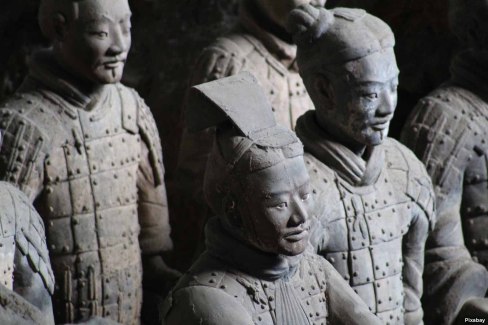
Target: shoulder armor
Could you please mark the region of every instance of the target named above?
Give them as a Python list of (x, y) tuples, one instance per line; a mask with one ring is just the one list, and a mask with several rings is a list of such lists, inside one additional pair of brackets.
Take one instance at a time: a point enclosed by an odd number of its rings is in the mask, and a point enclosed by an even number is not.
[(27, 257), (34, 272), (40, 275), (48, 291), (52, 294), (54, 289), (54, 276), (51, 267), (45, 235), (45, 230), (43, 222), (40, 216), (28, 201), (27, 197), (18, 189), (12, 185), (6, 182), (0, 182), (0, 191), (1, 195), (0, 199), (2, 212), (0, 221), (2, 228), (2, 235), (6, 237), (15, 235), (15, 243), (21, 254)]
[(40, 310), (19, 295), (13, 291), (8, 289), (2, 285), (0, 285), (0, 323), (5, 324), (30, 325), (35, 324), (45, 324), (45, 318)]
[(414, 154), (410, 150), (400, 143), (393, 139), (388, 138), (385, 142), (385, 157), (386, 167), (395, 174), (396, 181), (400, 181), (399, 186), (404, 190), (405, 194), (423, 210), (429, 220), (431, 229), (433, 229), (435, 222), (435, 194), (431, 180), (424, 166)]
[(40, 275), (48, 291), (53, 295), (54, 287), (54, 276), (51, 267), (46, 241), (44, 224), (40, 216), (28, 201), (24, 194), (17, 189), (10, 185), (6, 185), (10, 187), (10, 194), (15, 207), (16, 219), (17, 220), (15, 233), (17, 246), (22, 254), (28, 258), (30, 264), (34, 271)]
[[(328, 243), (330, 237), (328, 228), (330, 224), (337, 220), (342, 218), (342, 214), (343, 206), (341, 201), (343, 192), (338, 189), (338, 178), (334, 171), (311, 154), (307, 152), (304, 155), (304, 160), (311, 180), (312, 194), (314, 198), (314, 203), (312, 216), (313, 226), (310, 241), (315, 250), (319, 252), (324, 250)], [(340, 204), (331, 205), (329, 202), (340, 202)]]
[[(210, 296), (214, 304), (219, 302), (221, 298), (225, 298), (227, 304), (240, 306), (244, 307), (249, 300), (257, 290), (251, 292), (250, 287), (254, 285), (248, 280), (228, 272), (222, 262), (205, 253), (200, 256), (198, 261), (192, 266), (178, 282), (166, 299), (161, 309), (160, 313), (166, 320), (170, 319), (169, 324), (180, 324), (183, 316), (181, 314), (188, 304), (197, 304), (193, 310), (196, 314), (207, 313), (203, 306), (212, 306), (212, 304), (203, 304), (201, 300), (202, 296)], [(262, 294), (261, 299), (267, 298)], [(179, 322), (174, 323), (174, 316), (177, 321)], [(247, 310), (241, 310), (247, 314)], [(190, 321), (187, 323), (194, 323)]]
[(6, 182), (0, 182), (0, 226), (1, 224), (0, 232), (1, 230), (0, 237), (11, 237), (15, 235), (16, 225), (16, 218), (17, 214), (12, 199), (11, 193), (18, 190), (14, 188), (14, 186)]
[(152, 168), (156, 186), (164, 184), (164, 171), (162, 147), (161, 144), (158, 130), (153, 116), (149, 108), (143, 100), (134, 89), (123, 86), (125, 92), (131, 92), (133, 100), (135, 101), (137, 111), (133, 112), (124, 108), (124, 125), (136, 128), (132, 123), (132, 121), (135, 117), (137, 122), (136, 126), (142, 140), (147, 146), (149, 153), (149, 160)]
[(476, 121), (482, 117), (475, 106), (488, 105), (467, 90), (451, 86), (438, 89), (420, 101), (414, 109), (403, 130), (401, 139), (419, 158), (425, 165), (439, 194), (444, 195), (462, 178), (464, 168), (471, 158), (470, 156), (477, 145), (482, 142), (482, 138), (486, 136), (486, 130), (482, 130)]
[(124, 129), (133, 134), (138, 134), (138, 109), (140, 97), (138, 95), (135, 90), (124, 86), (121, 84), (117, 84), (116, 87), (117, 91), (119, 94), (122, 113), (122, 125)]
[(219, 79), (239, 73), (246, 64), (246, 57), (254, 48), (252, 44), (245, 38), (238, 34), (232, 34), (217, 39), (214, 43), (204, 49), (200, 55), (195, 66), (194, 72), (191, 79), (191, 85), (194, 85)]
[(175, 287), (174, 290), (186, 287), (199, 286), (205, 286), (220, 289), (239, 300), (244, 299), (247, 295), (248, 288), (247, 284), (252, 282), (249, 280), (244, 280), (247, 276), (231, 273), (225, 269), (228, 269), (221, 261), (212, 257), (207, 253), (203, 253), (196, 263), (188, 270)]
[(0, 150), (0, 179), (5, 180), (18, 185), (21, 189), (29, 195), (28, 183), (32, 175), (39, 172), (39, 165), (42, 164), (42, 159), (48, 152), (49, 144), (51, 140), (48, 133), (39, 127), (39, 123), (38, 118), (43, 118), (47, 120), (52, 120), (51, 114), (46, 111), (45, 104), (38, 98), (32, 95), (15, 95), (12, 99), (4, 103), (0, 107), (0, 127), (3, 131), (3, 139), (2, 150)]
[(191, 325), (196, 324), (216, 325), (221, 324), (250, 325), (254, 323), (250, 314), (235, 298), (227, 294), (222, 290), (206, 286), (194, 286), (192, 287), (185, 287), (172, 292), (166, 299), (160, 310), (160, 314), (162, 319), (162, 323), (172, 325), (187, 324)]

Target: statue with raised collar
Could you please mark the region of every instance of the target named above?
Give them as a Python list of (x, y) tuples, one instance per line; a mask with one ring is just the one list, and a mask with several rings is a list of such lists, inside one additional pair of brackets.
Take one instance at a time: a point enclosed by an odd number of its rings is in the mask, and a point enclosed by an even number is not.
[(39, 11), (39, 23), (44, 34), (52, 43), (52, 47), (35, 54), (31, 62), (29, 74), (16, 94), (0, 106), (0, 128), (5, 130), (4, 148), (0, 154), (1, 179), (17, 185), (34, 205), (45, 222), (48, 247), (57, 284), (53, 296), (56, 323), (73, 323), (85, 321), (93, 317), (102, 317), (126, 324), (139, 324), (142, 298), (143, 269), (145, 287), (162, 287), (161, 282), (175, 278), (176, 274), (165, 265), (161, 255), (173, 246), (170, 237), (162, 155), (159, 136), (151, 112), (136, 92), (120, 83), (131, 42), (131, 12), (127, 0), (41, 0)]
[(422, 278), (425, 242), (435, 220), (435, 199), (430, 178), (422, 164), (409, 149), (386, 135), (397, 103), (398, 70), (393, 49), (395, 37), (387, 24), (363, 10), (340, 8), (329, 10), (303, 6), (291, 12), (288, 25), (298, 46), (297, 59), (300, 73), (316, 108), (298, 119), (296, 131), (305, 148), (305, 162), (311, 177), (311, 185), (317, 203), (312, 213), (318, 219), (312, 238), (313, 247), (330, 262), (377, 316), (387, 324), (422, 324), (423, 314), (421, 303), (423, 284)]
[[(435, 187), (438, 215), (438, 224), (428, 241), (425, 279), (432, 285), (426, 289), (429, 295), (425, 297), (426, 309), (431, 311), (427, 318), (431, 323), (442, 324), (450, 324), (456, 317), (460, 309), (468, 310), (467, 317), (472, 319), (476, 315), (481, 318), (488, 318), (488, 301), (485, 297), (488, 286), (488, 183), (488, 34), (487, 26), (488, 4), (485, 0), (466, 1), (449, 0), (449, 20), (452, 30), (462, 44), (464, 49), (453, 58), (451, 65), (451, 78), (417, 103), (403, 129), (402, 140), (424, 163)], [(465, 318), (459, 315), (461, 323)]]
[(329, 263), (321, 257), (306, 251), (312, 224), (311, 213), (314, 202), (307, 170), (303, 160), (303, 146), (292, 131), (276, 124), (266, 95), (249, 72), (236, 75), (192, 88), (193, 106), (205, 112), (205, 118), (188, 121), (196, 129), (217, 125), (216, 136), (206, 169), (204, 191), (208, 203), (216, 215), (206, 225), (206, 250), (180, 280), (161, 308), (162, 324), (203, 324), (207, 325), (228, 324), (299, 325), (322, 324), (380, 324), (380, 322)]
[[(308, 110), (313, 109), (313, 105), (300, 77), (296, 63), (296, 46), (293, 42), (291, 36), (286, 30), (286, 18), (291, 10), (304, 3), (311, 3), (318, 6), (324, 6), (326, 0), (240, 0), (238, 21), (235, 27), (228, 33), (219, 37), (200, 53), (190, 79), (191, 86), (234, 75), (242, 71), (248, 71), (254, 75), (263, 89), (272, 106), (275, 118), (279, 124), (292, 129), (295, 127), (296, 119)], [(185, 253), (185, 259), (190, 263), (195, 247), (194, 237), (201, 234), (205, 221), (211, 214), (203, 196), (203, 180), (207, 158), (211, 150), (214, 130), (210, 128), (196, 133), (189, 132), (185, 123), (178, 157), (173, 205), (175, 210), (185, 218), (185, 225), (193, 225), (184, 227), (184, 235), (191, 232), (192, 236), (184, 237), (178, 233), (177, 238), (183, 242), (177, 242)], [(196, 114), (202, 116), (204, 112), (194, 111), (190, 113), (185, 111), (185, 115)]]

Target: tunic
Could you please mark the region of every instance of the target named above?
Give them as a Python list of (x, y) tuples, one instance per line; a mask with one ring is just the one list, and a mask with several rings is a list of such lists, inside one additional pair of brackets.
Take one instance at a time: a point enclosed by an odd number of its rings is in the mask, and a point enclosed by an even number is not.
[(0, 127), (5, 130), (4, 145), (0, 154), (1, 178), (19, 186), (34, 204), (46, 224), (47, 241), (57, 285), (53, 299), (56, 322), (67, 323), (83, 321), (93, 316), (103, 316), (125, 324), (137, 324), (139, 320), (142, 286), (141, 254), (156, 254), (171, 248), (160, 141), (153, 118), (148, 108), (135, 91), (120, 84), (106, 84), (95, 94), (88, 96), (81, 92), (55, 62), (50, 51), (39, 53), (34, 59), (30, 74), (18, 92), (0, 107)]
[(358, 157), (346, 147), (335, 141), (316, 122), (314, 112), (309, 112), (300, 118), (297, 124), (297, 134), (305, 147), (305, 161), (311, 177), (311, 183), (317, 204), (314, 213), (317, 220), (312, 242), (317, 252), (328, 260), (366, 303), (371, 311), (380, 317), (384, 323), (395, 324), (421, 324), (423, 314), (420, 300), (422, 293), (422, 278), (425, 242), (434, 222), (434, 196), (430, 179), (420, 161), (405, 147), (391, 138), (386, 138), (383, 143), (373, 148), (367, 161)]

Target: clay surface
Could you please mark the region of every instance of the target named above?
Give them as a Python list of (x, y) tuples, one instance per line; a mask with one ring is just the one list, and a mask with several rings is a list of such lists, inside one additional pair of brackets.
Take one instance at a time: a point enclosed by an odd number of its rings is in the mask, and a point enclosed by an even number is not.
[[(277, 122), (292, 129), (296, 120), (300, 115), (313, 107), (298, 72), (295, 60), (297, 47), (292, 43), (291, 37), (285, 30), (284, 23), (290, 10), (302, 3), (309, 3), (311, 0), (299, 1), (294, 0), (280, 1), (240, 0), (239, 21), (231, 32), (218, 38), (202, 51), (196, 63), (190, 79), (190, 85), (195, 85), (233, 75), (241, 71), (248, 71), (255, 75), (271, 104)], [(212, 144), (214, 131), (211, 127), (197, 133), (189, 132), (186, 123), (181, 142), (175, 179), (175, 199), (173, 203), (174, 211), (186, 219), (177, 221), (192, 225), (191, 229), (186, 228), (185, 233), (190, 235), (186, 238), (197, 238), (202, 235), (203, 224), (210, 214), (202, 194), (203, 178), (206, 163)], [(184, 256), (188, 264), (195, 248), (195, 241), (180, 244), (188, 256)], [(185, 112), (186, 120), (202, 118), (203, 112), (194, 110)], [(325, 1), (311, 1), (323, 6)], [(184, 106), (188, 110), (188, 102)], [(177, 238), (183, 237), (177, 234)]]
[(205, 113), (206, 120), (192, 120), (191, 127), (196, 130), (217, 124), (215, 140), (206, 169), (204, 191), (207, 201), (216, 215), (206, 225), (206, 250), (178, 283), (161, 308), (162, 324), (305, 324), (330, 322), (336, 324), (379, 324), (380, 322), (327, 261), (321, 257), (305, 252), (308, 245), (311, 222), (310, 213), (314, 203), (309, 184), (310, 180), (303, 159), (303, 147), (293, 132), (276, 124), (266, 94), (258, 85), (256, 79), (247, 72), (194, 87), (190, 95), (198, 105), (191, 105)]
[[(403, 130), (402, 141), (413, 150), (425, 164), (435, 186), (439, 223), (430, 238), (426, 258), (427, 263), (425, 277), (429, 294), (425, 300), (426, 306), (433, 311), (428, 320), (432, 322), (451, 323), (467, 298), (484, 297), (487, 288), (488, 244), (486, 233), (486, 223), (488, 219), (488, 167), (487, 163), (488, 149), (486, 142), (488, 138), (488, 99), (486, 92), (488, 81), (485, 75), (488, 68), (486, 57), (488, 52), (487, 33), (485, 27), (488, 14), (488, 5), (483, 1), (474, 1), (468, 5), (462, 1), (452, 0), (450, 4), (450, 23), (454, 33), (464, 45), (466, 49), (454, 57), (451, 66), (451, 78), (440, 87), (418, 102)], [(487, 302), (479, 299), (475, 307), (463, 306), (463, 312), (476, 310), (479, 305), (485, 304), (476, 315), (486, 314)], [(484, 268), (475, 262), (482, 264)]]
[[(385, 324), (421, 324), (423, 316), (421, 303), (424, 248), (428, 233), (434, 224), (434, 196), (430, 179), (420, 161), (405, 147), (387, 136), (389, 125), (396, 107), (398, 78), (398, 70), (393, 50), (394, 38), (390, 29), (384, 22), (362, 10), (341, 8), (328, 10), (304, 6), (290, 14), (289, 27), (298, 45), (298, 67), (316, 110), (308, 112), (298, 119), (296, 131), (305, 147), (305, 161), (311, 177), (311, 183), (317, 204), (313, 212), (317, 217), (311, 241), (316, 251), (330, 262), (368, 306)], [(329, 201), (340, 204), (329, 205)]]
[[(45, 229), (42, 219), (23, 193), (11, 184), (4, 182), (0, 182), (0, 306), (0, 324), (54, 324), (51, 296), (54, 290), (54, 276), (52, 271), (46, 242)], [(2, 145), (3, 135), (0, 131), (0, 151)]]
[(44, 226), (41, 218), (21, 191), (10, 184), (5, 182), (0, 182), (0, 205), (1, 217), (0, 221), (2, 230), (0, 234), (0, 323), (5, 324), (54, 324), (51, 296), (54, 290), (54, 277), (51, 267), (46, 242)]
[(101, 0), (75, 1), (43, 0), (39, 10), (40, 25), (43, 32), (52, 42), (52, 48), (38, 52), (32, 59), (29, 75), (14, 96), (0, 106), (0, 127), (5, 130), (4, 146), (0, 156), (1, 178), (17, 185), (35, 205), (46, 225), (47, 241), (57, 285), (53, 297), (56, 322), (65, 323), (81, 322), (96, 316), (105, 317), (124, 324), (139, 324), (142, 295), (142, 266), (145, 271), (144, 282), (150, 287), (175, 277), (176, 273), (166, 267), (160, 254), (171, 249), (161, 148), (157, 129), (149, 109), (135, 91), (119, 83), (131, 43), (130, 26), (131, 13), (127, 1)]

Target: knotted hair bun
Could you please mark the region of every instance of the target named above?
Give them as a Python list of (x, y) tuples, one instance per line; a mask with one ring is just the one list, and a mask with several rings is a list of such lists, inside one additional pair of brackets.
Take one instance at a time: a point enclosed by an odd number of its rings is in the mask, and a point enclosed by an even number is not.
[(293, 37), (297, 45), (297, 60), (300, 72), (305, 81), (308, 70), (317, 71), (326, 66), (337, 66), (350, 61), (356, 60), (381, 50), (393, 47), (395, 42), (393, 33), (388, 25), (378, 18), (371, 15), (362, 9), (346, 8), (336, 8), (329, 10), (309, 5), (303, 5), (290, 12), (288, 20), (288, 30)]
[(324, 8), (319, 7), (315, 7), (309, 4), (305, 4), (291, 11), (288, 18), (287, 25), (288, 32), (292, 35), (295, 43), (300, 46), (305, 46), (312, 43), (326, 33), (334, 21), (334, 15), (329, 11)]

